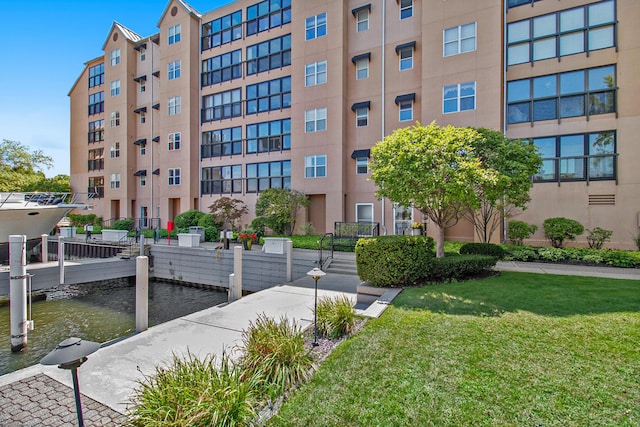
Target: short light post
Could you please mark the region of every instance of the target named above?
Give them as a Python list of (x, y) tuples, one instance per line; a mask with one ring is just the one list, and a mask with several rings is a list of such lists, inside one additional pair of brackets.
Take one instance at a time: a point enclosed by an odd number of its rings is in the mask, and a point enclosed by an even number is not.
[(317, 267), (306, 273), (313, 278), (315, 282), (314, 308), (314, 340), (312, 344), (313, 348), (314, 347), (318, 346), (317, 337), (317, 304), (318, 280), (327, 274), (319, 268)]
[(58, 365), (58, 368), (71, 370), (73, 383), (76, 408), (79, 427), (84, 427), (79, 388), (77, 369), (87, 360), (87, 356), (95, 352), (100, 348), (100, 344), (95, 342), (87, 341), (75, 337), (71, 337), (62, 342), (39, 362), (44, 365)]

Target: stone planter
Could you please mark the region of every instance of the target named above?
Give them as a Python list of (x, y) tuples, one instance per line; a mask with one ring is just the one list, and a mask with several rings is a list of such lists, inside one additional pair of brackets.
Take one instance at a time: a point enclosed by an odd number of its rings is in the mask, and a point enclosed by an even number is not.
[(418, 236), (422, 235), (422, 229), (412, 229), (411, 231), (411, 235), (414, 236)]
[(200, 234), (184, 233), (178, 233), (178, 246), (183, 247), (199, 247), (200, 239)]

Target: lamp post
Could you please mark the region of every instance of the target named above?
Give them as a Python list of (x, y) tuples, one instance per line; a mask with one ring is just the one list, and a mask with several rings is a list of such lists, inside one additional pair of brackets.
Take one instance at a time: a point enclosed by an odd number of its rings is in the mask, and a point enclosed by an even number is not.
[(307, 271), (307, 275), (312, 277), (315, 282), (314, 308), (314, 340), (312, 344), (313, 348), (314, 347), (318, 346), (317, 337), (317, 293), (318, 289), (317, 285), (320, 278), (327, 274), (319, 268), (315, 267), (315, 268), (308, 272)]
[(100, 348), (100, 344), (95, 342), (87, 341), (75, 337), (71, 337), (58, 344), (59, 345), (39, 362), (44, 365), (57, 365), (61, 369), (66, 369), (71, 370), (73, 383), (76, 408), (79, 427), (84, 427), (79, 388), (77, 369), (81, 365), (87, 360), (87, 356), (95, 352)]

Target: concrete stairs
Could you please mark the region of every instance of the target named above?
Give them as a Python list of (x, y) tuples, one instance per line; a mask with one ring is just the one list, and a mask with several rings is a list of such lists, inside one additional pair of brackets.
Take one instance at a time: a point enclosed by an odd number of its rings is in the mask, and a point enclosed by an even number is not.
[(336, 258), (333, 258), (326, 272), (338, 274), (352, 275), (357, 276), (357, 268), (355, 258), (345, 258), (340, 257)]

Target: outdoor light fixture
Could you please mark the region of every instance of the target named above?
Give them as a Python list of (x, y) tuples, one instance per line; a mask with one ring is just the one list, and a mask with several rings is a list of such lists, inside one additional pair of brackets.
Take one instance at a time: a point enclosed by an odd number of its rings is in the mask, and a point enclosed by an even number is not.
[(76, 407), (78, 422), (79, 427), (84, 427), (81, 405), (79, 386), (78, 381), (77, 368), (87, 360), (87, 356), (95, 352), (100, 348), (100, 344), (95, 342), (87, 341), (74, 337), (70, 337), (62, 342), (39, 362), (44, 365), (57, 365), (61, 369), (67, 369), (71, 371), (73, 382)]
[(314, 309), (314, 340), (312, 344), (313, 348), (314, 347), (318, 346), (317, 337), (317, 293), (318, 289), (317, 284), (320, 278), (327, 274), (319, 268), (317, 267), (306, 273), (314, 279), (315, 283)]

